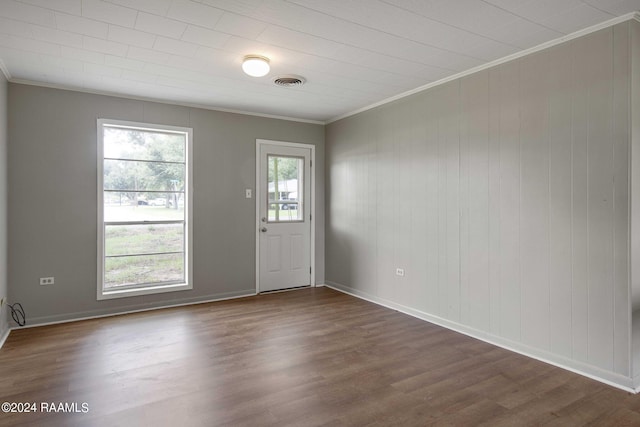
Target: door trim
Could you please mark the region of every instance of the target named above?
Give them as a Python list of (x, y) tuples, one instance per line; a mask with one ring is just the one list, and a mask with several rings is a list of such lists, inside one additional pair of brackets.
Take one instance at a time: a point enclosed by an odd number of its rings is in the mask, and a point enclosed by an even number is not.
[(254, 192), (255, 206), (255, 266), (256, 288), (256, 294), (260, 294), (260, 229), (261, 225), (260, 220), (260, 197), (259, 193), (260, 189), (260, 153), (262, 145), (274, 145), (284, 147), (290, 147), (310, 149), (311, 157), (310, 183), (311, 193), (309, 199), (310, 206), (309, 213), (311, 215), (310, 228), (310, 256), (311, 274), (310, 281), (311, 287), (316, 287), (315, 248), (315, 234), (316, 208), (315, 198), (316, 194), (316, 174), (315, 145), (311, 144), (260, 139), (256, 139), (255, 176), (255, 188)]

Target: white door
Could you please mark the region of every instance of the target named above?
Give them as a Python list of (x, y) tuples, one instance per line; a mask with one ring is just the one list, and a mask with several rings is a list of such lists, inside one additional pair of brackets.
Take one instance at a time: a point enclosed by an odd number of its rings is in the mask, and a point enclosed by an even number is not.
[(257, 168), (258, 180), (257, 210), (258, 238), (258, 292), (277, 290), (311, 285), (311, 149), (293, 144), (271, 144), (258, 141), (257, 151), (259, 163)]

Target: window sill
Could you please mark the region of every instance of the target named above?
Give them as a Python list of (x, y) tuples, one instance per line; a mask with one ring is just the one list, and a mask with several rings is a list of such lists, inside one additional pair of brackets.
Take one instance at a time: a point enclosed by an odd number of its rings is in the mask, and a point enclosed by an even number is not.
[(158, 294), (170, 292), (190, 290), (194, 287), (190, 284), (184, 283), (179, 283), (177, 284), (161, 285), (137, 288), (131, 289), (113, 290), (98, 292), (97, 300), (103, 300), (129, 297), (145, 295)]

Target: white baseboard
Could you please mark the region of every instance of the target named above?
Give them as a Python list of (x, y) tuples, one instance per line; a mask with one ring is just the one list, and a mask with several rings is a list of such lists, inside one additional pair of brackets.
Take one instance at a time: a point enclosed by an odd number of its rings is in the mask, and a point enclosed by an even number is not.
[(326, 281), (326, 286), (337, 291), (389, 308), (420, 319), (505, 349), (575, 373), (634, 394), (640, 392), (640, 387), (636, 387), (632, 378), (608, 371), (570, 359), (542, 350), (534, 348), (464, 325), (380, 298), (376, 296), (330, 281)]
[(8, 337), (11, 331), (11, 329), (10, 328), (3, 332), (3, 333), (1, 337), (0, 338), (0, 349), (2, 348)]
[(640, 393), (640, 375), (638, 375), (633, 378), (633, 382), (634, 392), (636, 393)]
[[(58, 318), (42, 317), (31, 320), (29, 324), (21, 327), (17, 326), (10, 327), (3, 336), (0, 342), (0, 349), (8, 336), (11, 330), (37, 327), (74, 322), (122, 315), (141, 312), (170, 308), (208, 303), (243, 298), (258, 295), (254, 292), (248, 292), (227, 296), (216, 296), (216, 297), (177, 303), (132, 309), (123, 311), (94, 314), (85, 315), (81, 313), (80, 315), (67, 318)], [(323, 287), (327, 285), (323, 284), (316, 284), (315, 287)], [(298, 290), (296, 288), (289, 290)]]
[(50, 320), (45, 320), (48, 318), (36, 318), (35, 322), (29, 324), (21, 327), (12, 327), (11, 330), (16, 329), (20, 329), (36, 327), (59, 324), (86, 320), (110, 317), (134, 313), (164, 309), (185, 306), (202, 304), (242, 298), (256, 295), (256, 292), (248, 292), (230, 296), (222, 296), (199, 300), (162, 305), (132, 309), (123, 311), (86, 315), (81, 315), (77, 317), (66, 318)]

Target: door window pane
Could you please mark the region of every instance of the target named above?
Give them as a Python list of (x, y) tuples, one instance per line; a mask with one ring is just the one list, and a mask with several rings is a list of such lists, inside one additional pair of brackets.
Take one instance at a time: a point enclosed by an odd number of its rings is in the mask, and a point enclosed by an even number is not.
[(304, 174), (304, 159), (296, 157), (275, 156), (267, 155), (268, 169), (268, 178), (267, 182), (268, 200), (268, 222), (280, 222), (303, 221), (304, 207), (302, 203), (304, 186), (303, 178)]

